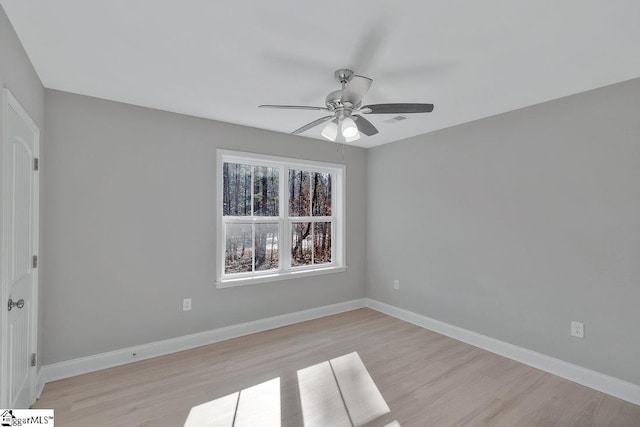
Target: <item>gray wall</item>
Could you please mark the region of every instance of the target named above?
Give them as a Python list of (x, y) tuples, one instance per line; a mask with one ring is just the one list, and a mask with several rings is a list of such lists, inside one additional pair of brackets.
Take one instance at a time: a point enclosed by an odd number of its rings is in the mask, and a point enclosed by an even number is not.
[[(47, 90), (45, 100), (47, 144), (45, 150), (47, 161), (43, 196), (47, 214), (44, 218), (43, 250), (47, 261), (42, 271), (47, 285), (43, 296), (45, 325), (43, 363), (47, 364), (343, 301), (365, 297), (365, 224), (366, 150), (348, 147), (343, 160), (335, 144), (180, 115), (56, 91)], [(346, 164), (347, 202), (347, 272), (285, 281), (223, 289), (215, 289), (216, 218), (215, 213), (216, 147)], [(185, 296), (193, 298), (193, 310), (182, 312), (182, 300)]]
[[(8, 88), (34, 121), (40, 130), (41, 150), (44, 145), (44, 88), (5, 13), (4, 9), (0, 5), (0, 87)], [(39, 327), (39, 335), (38, 340), (40, 350), (42, 347), (42, 327)], [(40, 309), (39, 322), (42, 326), (42, 303)], [(41, 276), (39, 286), (42, 291), (43, 280)], [(2, 131), (2, 124), (0, 119), (0, 136)], [(45, 213), (41, 205), (41, 214)], [(4, 304), (0, 307), (4, 308)]]
[[(640, 335), (637, 330), (640, 317), (640, 81), (638, 79), (368, 150), (367, 236), (368, 296), (403, 308), (635, 383), (640, 385)], [(585, 340), (570, 337), (570, 320), (585, 322)], [(393, 291), (392, 279), (400, 279), (400, 291)]]
[(0, 87), (7, 87), (21, 104), (40, 129), (42, 134), (44, 123), (44, 88), (6, 15), (4, 10), (0, 5)]

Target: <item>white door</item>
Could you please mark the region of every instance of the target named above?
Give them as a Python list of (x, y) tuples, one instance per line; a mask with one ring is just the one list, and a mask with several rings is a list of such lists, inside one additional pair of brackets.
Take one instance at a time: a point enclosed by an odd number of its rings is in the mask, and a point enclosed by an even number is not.
[(2, 147), (1, 153), (2, 163), (2, 210), (2, 254), (1, 258), (2, 302), (0, 309), (2, 313), (1, 369), (0, 408), (27, 408), (35, 402), (36, 380), (36, 369), (34, 365), (37, 341), (37, 279), (38, 219), (38, 190), (37, 159), (39, 151), (39, 129), (8, 90), (3, 88)]

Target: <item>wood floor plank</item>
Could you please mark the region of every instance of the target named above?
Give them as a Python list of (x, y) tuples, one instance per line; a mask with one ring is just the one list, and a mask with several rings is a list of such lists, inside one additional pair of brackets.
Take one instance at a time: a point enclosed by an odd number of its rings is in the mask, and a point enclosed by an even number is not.
[(333, 373), (329, 361), (327, 361), (299, 370), (297, 373), (303, 417), (304, 427), (323, 427), (327, 426), (344, 427), (351, 427), (352, 425), (346, 409)]
[(184, 427), (233, 427), (236, 410), (240, 393), (237, 392), (232, 394), (195, 406), (190, 410), (188, 417), (184, 424)]
[(100, 426), (178, 426), (184, 424), (192, 408), (276, 378), (280, 379), (280, 413), (282, 426), (303, 426), (304, 422), (297, 371), (356, 351), (391, 411), (366, 427), (381, 427), (396, 421), (404, 427), (432, 425), (437, 426), (461, 425), (484, 426), (640, 426), (640, 407), (513, 361), (385, 315), (370, 309), (360, 309), (186, 351), (49, 383), (34, 408), (55, 408), (56, 425), (73, 427)]
[(252, 426), (271, 427), (281, 427), (280, 382), (280, 377), (246, 388), (240, 391), (235, 419), (232, 427), (248, 427)]
[(330, 363), (353, 426), (358, 427), (362, 426), (377, 419), (390, 412), (389, 407), (376, 386), (359, 356), (357, 352), (352, 353), (336, 358), (330, 360)]

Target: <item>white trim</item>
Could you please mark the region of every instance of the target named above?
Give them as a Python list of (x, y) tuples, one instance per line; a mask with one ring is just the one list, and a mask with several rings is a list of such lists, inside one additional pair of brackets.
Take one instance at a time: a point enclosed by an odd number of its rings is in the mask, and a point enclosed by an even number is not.
[(36, 400), (39, 399), (43, 391), (46, 382), (44, 377), (42, 368), (40, 368), (37, 373), (36, 380), (36, 385), (35, 396)]
[[(345, 183), (346, 165), (228, 150), (224, 149), (216, 149), (216, 233), (217, 237), (215, 287), (222, 288), (256, 284), (296, 277), (303, 277), (299, 271), (308, 270), (308, 276), (343, 271), (346, 267), (345, 245), (346, 237), (346, 229), (344, 223), (346, 216), (346, 190)], [(223, 167), (225, 162), (257, 166), (276, 167), (280, 170), (279, 189), (279, 215), (275, 217), (245, 216), (240, 217), (223, 215)], [(254, 265), (251, 272), (225, 274), (226, 224), (254, 224), (264, 222), (279, 224), (279, 268), (270, 272), (256, 272)], [(288, 217), (288, 207), (286, 201), (288, 173), (290, 169), (324, 173), (330, 173), (332, 179), (331, 204), (334, 215), (329, 216)], [(291, 227), (292, 222), (330, 222), (332, 233), (331, 243), (332, 247), (332, 259), (330, 263), (314, 265), (299, 267), (291, 266), (290, 252), (286, 249), (291, 247)], [(253, 214), (253, 190), (250, 197)], [(253, 189), (253, 171), (252, 167), (251, 172), (251, 185)], [(254, 243), (252, 239), (252, 252), (255, 256)], [(252, 234), (256, 233), (254, 228)]]
[[(190, 349), (234, 338), (310, 320), (365, 307), (365, 299), (361, 298), (324, 306), (239, 324), (141, 345), (48, 365), (42, 366), (41, 373), (45, 383), (142, 360)], [(131, 355), (135, 353), (135, 358)]]
[(277, 166), (283, 163), (287, 163), (287, 166), (296, 167), (305, 170), (310, 167), (319, 172), (330, 172), (335, 169), (345, 169), (344, 164), (319, 161), (270, 155), (262, 154), (258, 153), (224, 149), (215, 150), (231, 162), (235, 162), (257, 166)]
[(255, 284), (292, 279), (296, 279), (313, 276), (335, 273), (345, 272), (348, 267), (322, 267), (319, 263), (316, 268), (294, 271), (278, 272), (261, 276), (251, 276), (243, 278), (233, 279), (229, 279), (222, 281), (216, 281), (215, 284), (217, 288), (225, 288)]
[[(9, 89), (5, 87), (2, 90), (1, 102), (0, 153), (0, 187), (3, 193), (8, 193), (5, 188), (8, 181), (6, 163), (8, 159), (4, 158), (5, 145), (8, 144), (8, 112), (11, 108), (24, 122), (34, 134), (33, 157), (40, 158), (40, 132), (39, 128)], [(38, 353), (38, 298), (39, 270), (42, 264), (39, 254), (39, 202), (40, 198), (39, 179), (39, 172), (32, 171), (34, 178), (32, 200), (32, 242), (33, 255), (38, 256), (38, 268), (32, 268), (31, 296), (30, 307), (30, 331), (29, 354)], [(4, 359), (8, 350), (7, 332), (8, 317), (7, 310), (2, 309), (0, 316), (0, 356)], [(7, 400), (9, 394), (8, 387), (5, 380), (8, 376), (8, 366), (4, 363), (0, 363), (0, 406), (9, 407)], [(7, 260), (2, 260), (2, 265), (0, 269), (0, 301), (7, 301), (9, 297), (9, 286), (7, 272)], [(8, 255), (7, 242), (4, 236), (8, 229), (7, 219), (4, 215), (4, 196), (0, 198), (0, 239), (2, 243), (2, 252)], [(35, 393), (37, 385), (36, 368), (32, 366), (29, 373), (30, 400), (36, 401)]]
[(564, 361), (493, 338), (388, 304), (369, 298), (365, 298), (366, 306), (377, 311), (424, 328), (472, 345), (566, 379), (640, 406), (640, 386)]

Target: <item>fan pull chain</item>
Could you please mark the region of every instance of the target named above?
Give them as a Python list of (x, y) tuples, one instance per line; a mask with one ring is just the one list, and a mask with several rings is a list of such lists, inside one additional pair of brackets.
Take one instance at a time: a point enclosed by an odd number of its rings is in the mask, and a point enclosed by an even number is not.
[[(336, 139), (336, 151), (341, 154), (341, 157), (344, 162), (345, 159), (345, 144), (343, 143), (338, 142), (338, 139)], [(341, 150), (342, 152), (340, 153)], [(342, 150), (341, 149), (342, 147)]]

